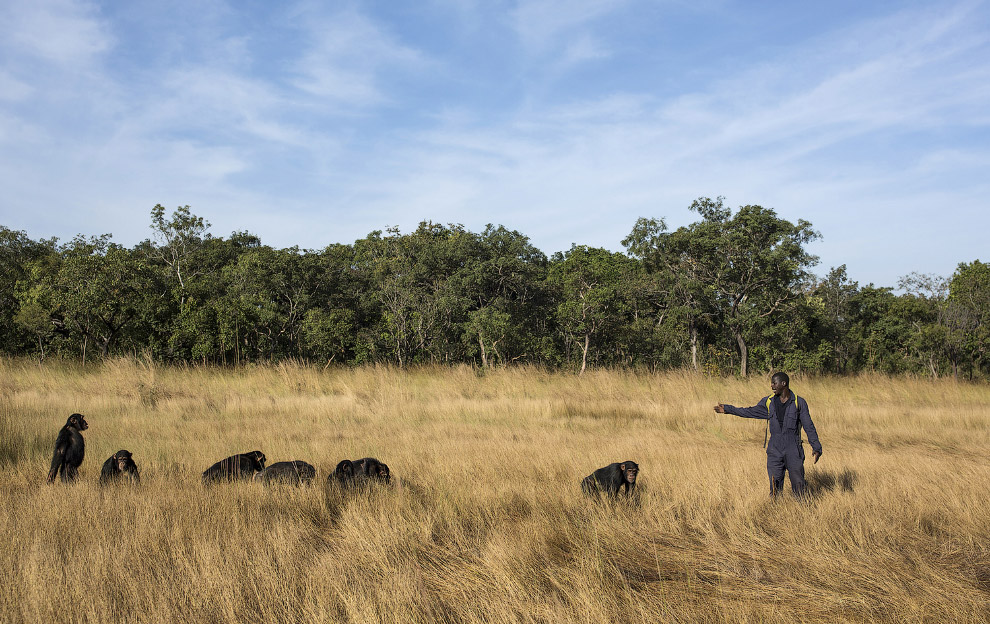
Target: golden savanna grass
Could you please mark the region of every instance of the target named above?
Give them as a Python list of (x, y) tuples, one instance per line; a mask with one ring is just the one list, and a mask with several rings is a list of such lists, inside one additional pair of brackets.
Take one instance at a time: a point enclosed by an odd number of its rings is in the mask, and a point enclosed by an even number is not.
[[(326, 369), (293, 364), (232, 369), (165, 367), (128, 359), (87, 366), (0, 360), (0, 620), (14, 622), (584, 622), (990, 621), (990, 387), (962, 382), (874, 377), (793, 379), (792, 386), (809, 404), (826, 452), (818, 465), (806, 464), (813, 495), (809, 501), (769, 500), (761, 422), (713, 414), (716, 401), (750, 406), (768, 392), (768, 379), (720, 379), (680, 372), (657, 374), (592, 370), (581, 377), (525, 367), (482, 373), (469, 367), (401, 370), (384, 367)], [(265, 488), (253, 483), (204, 488), (201, 471), (224, 456), (261, 449), (271, 462), (302, 458), (318, 467), (317, 486)], [(86, 456), (76, 485), (44, 484), (55, 434), (74, 410), (87, 415)], [(582, 496), (578, 483), (597, 467), (628, 458), (641, 466), (639, 500), (598, 504)], [(375, 456), (388, 463), (399, 485), (344, 495), (324, 484), (339, 459)], [(122, 447), (132, 451), (142, 473), (141, 487), (101, 489), (96, 484), (103, 460)]]

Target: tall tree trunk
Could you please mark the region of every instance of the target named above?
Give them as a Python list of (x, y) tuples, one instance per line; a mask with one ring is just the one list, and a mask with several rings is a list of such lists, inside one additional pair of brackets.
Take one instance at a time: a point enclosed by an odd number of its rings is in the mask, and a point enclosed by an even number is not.
[(692, 368), (696, 371), (698, 370), (697, 353), (697, 345), (698, 333), (693, 318), (690, 322), (690, 333), (691, 355)]
[(109, 332), (107, 336), (102, 340), (100, 345), (101, 349), (101, 357), (105, 359), (108, 357), (111, 346), (115, 339), (116, 330)]
[(586, 333), (583, 347), (582, 362), (581, 369), (579, 375), (583, 375), (586, 368), (587, 353), (588, 353), (590, 341), (590, 335)]
[(479, 342), (481, 353), (483, 368), (488, 368), (487, 356), (482, 334), (479, 330)]
[(741, 331), (735, 330), (735, 336), (740, 354), (740, 373), (742, 377), (746, 377), (748, 370), (748, 349)]

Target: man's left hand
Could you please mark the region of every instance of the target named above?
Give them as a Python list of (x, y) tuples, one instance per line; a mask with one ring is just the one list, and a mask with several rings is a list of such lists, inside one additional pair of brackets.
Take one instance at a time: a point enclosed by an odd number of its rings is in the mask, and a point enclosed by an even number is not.
[(814, 462), (812, 463), (817, 463), (821, 456), (821, 452), (814, 451), (813, 454)]

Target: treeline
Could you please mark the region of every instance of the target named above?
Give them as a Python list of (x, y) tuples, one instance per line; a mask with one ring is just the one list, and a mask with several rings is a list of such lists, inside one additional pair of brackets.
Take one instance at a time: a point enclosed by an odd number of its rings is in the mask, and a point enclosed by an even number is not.
[(805, 248), (820, 236), (807, 221), (788, 222), (762, 206), (746, 205), (733, 212), (719, 199), (700, 198), (691, 205), (700, 220), (672, 231), (659, 219), (639, 219), (623, 242), (626, 254), (579, 245), (549, 258), (518, 232), (490, 225), (479, 233), (425, 221), (413, 232), (375, 231), (351, 244), (333, 244), (321, 250), (273, 249), (247, 231), (214, 238), (207, 222), (182, 206), (169, 215), (160, 204), (150, 212), (153, 236), (130, 249), (111, 242), (110, 235), (36, 241), (0, 225), (0, 343), (5, 354), (91, 359), (123, 354), (149, 354), (157, 360), (233, 364), (294, 358), (323, 363), (469, 363), (482, 367), (527, 363), (583, 371), (587, 366), (665, 368), (692, 367), (716, 374), (778, 369), (839, 374), (866, 370), (986, 378), (990, 372), (990, 265), (976, 261), (960, 264), (951, 278), (913, 274), (902, 279), (897, 289), (850, 282), (842, 265), (820, 279), (808, 271), (819, 261)]

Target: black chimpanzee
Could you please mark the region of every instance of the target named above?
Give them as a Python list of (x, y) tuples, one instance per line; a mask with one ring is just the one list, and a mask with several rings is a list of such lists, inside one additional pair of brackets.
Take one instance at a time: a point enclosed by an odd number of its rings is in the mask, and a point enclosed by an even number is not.
[(267, 484), (272, 483), (279, 483), (296, 485), (309, 484), (315, 478), (316, 472), (315, 467), (303, 461), (295, 460), (274, 463), (263, 470), (254, 474), (254, 480)]
[(358, 460), (341, 460), (327, 481), (334, 481), (343, 486), (354, 486), (367, 484), (373, 480), (390, 483), (390, 471), (387, 465), (374, 458), (369, 457)]
[(582, 481), (582, 490), (588, 494), (597, 494), (603, 491), (612, 496), (618, 496), (620, 487), (624, 487), (624, 495), (629, 496), (635, 489), (636, 480), (638, 473), (638, 465), (631, 460), (619, 463), (613, 463), (597, 470)]
[(119, 450), (104, 462), (99, 481), (100, 485), (106, 485), (116, 483), (123, 480), (130, 484), (140, 484), (140, 478), (138, 468), (132, 458), (132, 453), (126, 450)]
[(81, 431), (87, 429), (88, 425), (83, 415), (74, 412), (68, 419), (65, 424), (60, 430), (55, 441), (53, 458), (47, 481), (52, 484), (61, 469), (61, 481), (70, 482), (76, 478), (78, 468), (84, 459), (85, 445)]
[(390, 471), (388, 466), (384, 463), (374, 458), (367, 457), (353, 462), (357, 472), (370, 479), (376, 479), (386, 483), (390, 483)]
[(216, 463), (204, 471), (202, 478), (204, 484), (219, 481), (233, 481), (243, 479), (252, 479), (256, 473), (264, 470), (266, 458), (262, 451), (253, 451), (249, 453), (234, 455)]
[(328, 481), (335, 481), (342, 486), (351, 485), (354, 483), (358, 475), (358, 472), (353, 461), (345, 459), (338, 463), (332, 474), (328, 477)]

